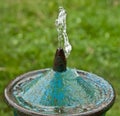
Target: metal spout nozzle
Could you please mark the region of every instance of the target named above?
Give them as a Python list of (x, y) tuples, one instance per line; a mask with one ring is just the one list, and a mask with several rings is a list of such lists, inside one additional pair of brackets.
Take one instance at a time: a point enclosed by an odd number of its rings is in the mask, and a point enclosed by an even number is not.
[(66, 60), (64, 50), (62, 48), (58, 48), (56, 51), (55, 58), (54, 59), (53, 70), (58, 72), (62, 72), (66, 71)]

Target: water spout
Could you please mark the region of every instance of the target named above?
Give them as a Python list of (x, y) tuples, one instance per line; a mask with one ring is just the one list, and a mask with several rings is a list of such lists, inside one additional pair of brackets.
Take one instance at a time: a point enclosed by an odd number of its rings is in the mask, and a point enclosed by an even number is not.
[[(72, 47), (70, 43), (69, 42), (68, 36), (66, 30), (66, 16), (67, 14), (64, 8), (63, 7), (59, 7), (59, 13), (58, 18), (57, 18), (55, 23), (57, 28), (58, 34), (59, 48), (63, 48), (65, 53), (66, 58), (69, 56), (72, 49)], [(64, 39), (64, 43), (63, 41)]]

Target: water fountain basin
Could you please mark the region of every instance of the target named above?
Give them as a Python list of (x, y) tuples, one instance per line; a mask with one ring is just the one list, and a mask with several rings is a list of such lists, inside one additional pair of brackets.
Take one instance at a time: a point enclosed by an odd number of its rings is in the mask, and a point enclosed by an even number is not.
[(5, 96), (8, 102), (15, 110), (14, 110), (17, 115), (14, 116), (41, 116), (46, 115), (44, 116), (50, 115), (54, 116), (55, 115), (59, 116), (64, 115), (68, 116), (72, 115), (87, 116), (100, 116), (106, 112), (113, 104), (114, 103), (115, 95), (114, 91), (111, 85), (106, 81), (102, 78), (94, 74), (85, 71), (67, 68), (67, 71), (61, 73), (59, 72), (55, 72), (54, 70), (50, 69), (46, 69), (29, 72), (18, 77), (14, 80), (8, 86), (5, 90)]

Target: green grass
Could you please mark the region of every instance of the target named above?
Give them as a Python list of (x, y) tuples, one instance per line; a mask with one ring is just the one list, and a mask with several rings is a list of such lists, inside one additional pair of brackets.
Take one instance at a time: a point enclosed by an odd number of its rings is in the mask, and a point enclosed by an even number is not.
[[(0, 116), (12, 116), (12, 112), (10, 108), (6, 105), (3, 94), (4, 89), (12, 79), (19, 75), (28, 71), (33, 70), (49, 67), (52, 67), (52, 63), (57, 46), (57, 33), (56, 28), (54, 24), (56, 18), (58, 14), (58, 6), (62, 4), (62, 2), (57, 2), (57, 0), (0, 0)], [(107, 116), (120, 116), (120, 76), (120, 15), (120, 4), (114, 1), (118, 0), (113, 0), (114, 2), (110, 2), (111, 0), (67, 0), (63, 1), (63, 5), (67, 11), (68, 15), (67, 20), (67, 30), (73, 49), (68, 59), (68, 66), (73, 67), (95, 73), (103, 77), (110, 82), (111, 82), (115, 89), (116, 93), (116, 100), (114, 105), (111, 110), (107, 114)]]

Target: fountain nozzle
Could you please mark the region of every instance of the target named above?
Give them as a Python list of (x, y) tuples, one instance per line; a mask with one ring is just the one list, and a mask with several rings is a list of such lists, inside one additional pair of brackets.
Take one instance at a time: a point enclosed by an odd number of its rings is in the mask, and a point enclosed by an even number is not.
[(64, 51), (62, 48), (58, 48), (56, 51), (56, 52), (54, 60), (53, 70), (58, 72), (62, 72), (66, 71), (66, 59)]

